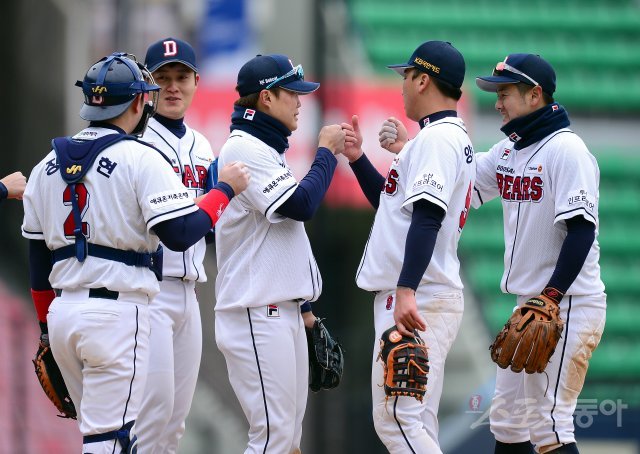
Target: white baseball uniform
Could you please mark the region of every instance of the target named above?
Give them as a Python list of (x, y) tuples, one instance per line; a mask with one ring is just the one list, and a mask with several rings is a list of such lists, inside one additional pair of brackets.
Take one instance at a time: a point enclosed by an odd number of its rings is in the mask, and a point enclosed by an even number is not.
[[(373, 351), (372, 378), (373, 418), (377, 434), (392, 453), (408, 453), (439, 452), (437, 414), (442, 388), (444, 361), (457, 334), (463, 311), (462, 283), (459, 274), (457, 246), (468, 212), (475, 173), (473, 149), (462, 120), (456, 117), (447, 117), (430, 123), (408, 142), (392, 162), (381, 196), (374, 222), (357, 274), (357, 283), (360, 288), (377, 293), (374, 302), (375, 339)], [(378, 361), (379, 339), (384, 331), (395, 324), (393, 314), (396, 287), (404, 259), (406, 237), (411, 223), (413, 203), (418, 200), (426, 200), (439, 206), (446, 212), (435, 245), (432, 257), (416, 292), (416, 299), (419, 311), (427, 323), (427, 330), (421, 334), (429, 350), (430, 369), (426, 395), (422, 404), (412, 397), (395, 397), (387, 400), (383, 388), (383, 368)]]
[[(199, 306), (195, 291), (195, 282), (206, 282), (207, 278), (203, 264), (207, 241), (203, 238), (184, 252), (176, 252), (164, 247), (163, 280), (159, 283), (160, 291), (149, 306), (151, 320), (149, 377), (148, 382), (154, 385), (146, 387), (137, 432), (140, 445), (139, 453), (175, 453), (185, 429), (185, 421), (189, 412), (195, 390), (201, 358), (202, 344), (202, 330)], [(210, 144), (204, 136), (186, 125), (186, 132), (181, 139), (152, 117), (142, 139), (160, 150), (170, 159), (175, 173), (179, 176), (191, 198), (203, 195), (209, 166), (214, 158)]]
[(252, 177), (248, 188), (232, 200), (216, 225), (216, 244), (218, 271), (216, 283), (216, 341), (226, 360), (230, 382), (250, 423), (248, 453), (289, 453), (300, 447), (302, 424), (308, 393), (308, 358), (305, 329), (298, 306), (305, 301), (314, 301), (320, 296), (322, 281), (303, 223), (280, 215), (276, 211), (296, 189), (297, 183), (282, 154), (244, 131), (237, 130), (232, 132), (219, 154), (219, 166), (238, 160), (246, 164)]
[[(120, 262), (89, 256), (82, 264), (74, 257), (56, 262), (49, 277), (50, 284), (61, 293), (51, 304), (47, 318), (51, 347), (78, 412), (80, 430), (84, 436), (100, 434), (119, 429), (126, 423), (137, 419), (146, 380), (149, 357), (149, 323), (148, 302), (158, 291), (158, 280), (149, 268), (129, 266)], [(160, 222), (188, 214), (197, 210), (191, 196), (177, 178), (166, 161), (159, 159), (157, 151), (136, 141), (125, 140), (110, 146), (100, 153), (93, 166), (76, 186), (83, 225), (90, 244), (140, 252), (151, 252), (157, 249), (160, 240), (149, 230)], [(29, 239), (44, 240), (49, 249), (54, 250), (73, 243), (73, 221), (69, 189), (61, 177), (55, 152), (51, 151), (32, 171), (24, 196), (23, 236)], [(119, 452), (118, 441), (112, 440), (85, 444), (85, 451), (97, 454)], [(78, 140), (92, 140), (117, 132), (110, 128), (88, 127), (73, 137)], [(131, 431), (131, 440), (135, 439), (135, 425)]]
[[(561, 247), (567, 234), (565, 220), (580, 215), (595, 225), (597, 238), (598, 228), (599, 169), (596, 161), (580, 138), (567, 127), (552, 133), (538, 142), (519, 150), (513, 149), (513, 142), (506, 138), (492, 147), (490, 152), (478, 154), (477, 176), (472, 204), (475, 208), (496, 197), (501, 197), (504, 217), (505, 254), (501, 290), (516, 295), (519, 307), (529, 298), (539, 295), (553, 274)], [(561, 318), (566, 322), (562, 336), (544, 374), (516, 373), (498, 368), (495, 394), (491, 410), (491, 429), (497, 440), (507, 444), (531, 440), (537, 447), (575, 442), (572, 415), (584, 382), (589, 360), (601, 337), (605, 322), (606, 298), (599, 268), (599, 245), (596, 239), (591, 247), (582, 269), (560, 303)]]

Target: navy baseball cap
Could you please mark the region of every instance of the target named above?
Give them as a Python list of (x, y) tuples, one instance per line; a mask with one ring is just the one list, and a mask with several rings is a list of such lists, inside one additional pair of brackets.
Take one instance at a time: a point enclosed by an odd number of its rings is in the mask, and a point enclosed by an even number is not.
[(195, 52), (191, 45), (185, 41), (175, 38), (170, 37), (156, 42), (148, 47), (145, 59), (145, 64), (151, 73), (167, 63), (182, 63), (197, 73), (197, 68)]
[(413, 53), (407, 63), (401, 64), (388, 65), (387, 67), (403, 76), (406, 68), (415, 68), (438, 79), (448, 83), (457, 88), (461, 88), (465, 74), (465, 62), (462, 55), (450, 42), (438, 41), (427, 41), (420, 45)]
[(479, 88), (485, 91), (492, 92), (496, 92), (499, 84), (510, 84), (522, 82), (529, 85), (535, 86), (539, 85), (546, 94), (552, 96), (556, 89), (556, 75), (554, 70), (550, 64), (538, 55), (521, 53), (509, 54), (502, 62), (497, 63), (493, 72), (492, 76), (476, 77), (476, 83)]
[(286, 55), (278, 54), (271, 54), (269, 55), (258, 55), (243, 65), (239, 71), (237, 78), (237, 85), (236, 89), (241, 97), (260, 92), (261, 90), (276, 87), (280, 87), (301, 94), (305, 94), (312, 93), (320, 87), (320, 83), (304, 81), (304, 72), (301, 65), (294, 66), (291, 60)]

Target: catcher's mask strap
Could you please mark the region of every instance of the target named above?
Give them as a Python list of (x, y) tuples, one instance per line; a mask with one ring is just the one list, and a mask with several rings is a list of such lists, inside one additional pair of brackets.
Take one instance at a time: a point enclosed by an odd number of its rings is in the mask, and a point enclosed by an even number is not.
[(117, 439), (122, 446), (124, 453), (130, 453), (129, 448), (137, 441), (137, 437), (134, 436), (134, 440), (130, 440), (130, 433), (131, 429), (135, 423), (135, 419), (125, 424), (122, 428), (105, 433), (85, 436), (83, 438), (83, 444), (107, 441), (113, 439)]

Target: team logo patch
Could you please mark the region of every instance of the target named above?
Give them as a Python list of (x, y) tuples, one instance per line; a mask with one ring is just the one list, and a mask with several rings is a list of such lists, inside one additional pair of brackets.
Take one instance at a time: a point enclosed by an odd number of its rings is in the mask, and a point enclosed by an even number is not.
[(252, 121), (256, 112), (255, 110), (251, 109), (246, 109), (243, 115), (243, 118)]
[(511, 150), (509, 149), (504, 149), (503, 154), (502, 154), (500, 159), (503, 160), (507, 160), (511, 152)]
[(391, 310), (393, 306), (393, 295), (389, 295), (387, 298), (386, 303), (386, 307), (385, 305), (386, 310)]
[(278, 305), (273, 305), (273, 304), (267, 306), (267, 317), (274, 318), (278, 318), (280, 317)]

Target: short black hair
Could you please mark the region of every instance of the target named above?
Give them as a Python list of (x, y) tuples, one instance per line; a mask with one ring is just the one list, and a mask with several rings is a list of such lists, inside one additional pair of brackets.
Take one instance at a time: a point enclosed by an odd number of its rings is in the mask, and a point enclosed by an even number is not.
[(439, 79), (432, 75), (426, 73), (414, 67), (414, 71), (412, 79), (418, 78), (419, 74), (423, 73), (429, 75), (434, 84), (442, 94), (457, 101), (459, 101), (462, 95), (462, 92), (460, 88), (455, 87), (449, 83)]
[[(527, 93), (534, 88), (534, 86), (523, 82), (519, 82), (515, 84), (515, 85), (522, 97), (523, 96)], [(542, 90), (542, 98), (546, 105), (554, 103), (554, 98)]]
[[(237, 99), (234, 103), (234, 105), (241, 107), (253, 109), (257, 109), (257, 106), (260, 92), (256, 93), (253, 93)], [(273, 92), (276, 97), (279, 97), (281, 87), (274, 87), (268, 90)], [(238, 91), (237, 86), (235, 91)]]

